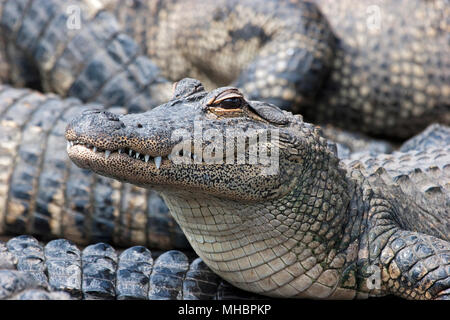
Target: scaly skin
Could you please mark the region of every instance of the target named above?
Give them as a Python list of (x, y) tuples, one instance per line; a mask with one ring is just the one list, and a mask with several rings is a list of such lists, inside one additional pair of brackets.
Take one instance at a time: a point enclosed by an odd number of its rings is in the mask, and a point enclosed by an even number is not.
[[(122, 32), (114, 17), (104, 10), (100, 1), (82, 0), (68, 1), (52, 0), (20, 0), (16, 1), (2, 0), (0, 4), (0, 14), (1, 38), (4, 48), (3, 57), (9, 64), (11, 81), (17, 85), (41, 89), (47, 92), (53, 92), (63, 96), (75, 97), (85, 102), (95, 101), (107, 106), (121, 105), (131, 112), (147, 110), (151, 107), (167, 100), (171, 84), (160, 75), (160, 71), (154, 63), (141, 54), (139, 46), (128, 36)], [(70, 7), (79, 8), (80, 28), (69, 29), (67, 25), (72, 23)]]
[(373, 156), (380, 154), (391, 154), (395, 148), (396, 150), (396, 144), (391, 142), (371, 138), (359, 133), (347, 131), (328, 125), (321, 127), (321, 134), (326, 138), (336, 144), (337, 150), (337, 154), (340, 159), (346, 159), (351, 157), (357, 159), (366, 154)]
[[(385, 158), (374, 158), (353, 162), (340, 161), (318, 130), (298, 117), (267, 103), (246, 100), (236, 88), (221, 88), (207, 93), (198, 81), (186, 78), (176, 85), (173, 100), (143, 114), (118, 115), (99, 110), (85, 112), (70, 123), (66, 130), (66, 139), (70, 142), (69, 157), (80, 167), (90, 169), (100, 174), (159, 191), (196, 252), (213, 271), (238, 288), (273, 297), (352, 298), (391, 294), (410, 299), (449, 299), (450, 276), (449, 209), (449, 177), (450, 147), (430, 147), (423, 151), (394, 154)], [(201, 141), (196, 120), (200, 121), (203, 129), (214, 129), (215, 135), (221, 137), (234, 133), (256, 129), (274, 138), (264, 144), (275, 156), (278, 145), (278, 170), (270, 171), (268, 165), (230, 162), (213, 164), (211, 160), (223, 161), (219, 151), (212, 152), (211, 137)], [(187, 163), (179, 163), (180, 142), (185, 141), (174, 133), (181, 133), (192, 138), (183, 151)], [(243, 152), (248, 156), (251, 149), (248, 141)]]
[(0, 299), (38, 300), (47, 299), (116, 299), (120, 300), (129, 299), (157, 299), (161, 300), (172, 299), (188, 300), (225, 299), (249, 299), (258, 297), (232, 287), (218, 277), (198, 258), (186, 256), (183, 252), (173, 250), (162, 253), (157, 257), (149, 250), (141, 246), (137, 246), (118, 252), (105, 243), (99, 243), (86, 247), (81, 251), (70, 241), (63, 239), (53, 240), (43, 245), (30, 236), (21, 236), (11, 239), (5, 243), (0, 242)]
[[(100, 241), (122, 246), (137, 245), (145, 245), (151, 248), (166, 249), (185, 249), (190, 247), (183, 234), (169, 213), (164, 201), (154, 192), (95, 175), (88, 171), (80, 169), (71, 163), (66, 154), (66, 142), (64, 138), (64, 131), (68, 121), (82, 111), (100, 105), (84, 105), (75, 98), (63, 99), (53, 94), (44, 94), (26, 89), (16, 89), (0, 84), (0, 235), (34, 234), (41, 239), (51, 239), (62, 237), (84, 245)], [(117, 112), (124, 112), (123, 108), (109, 108)]]
[(175, 81), (187, 76), (200, 79), (210, 89), (229, 84), (240, 88), (249, 99), (269, 102), (304, 116), (306, 120), (316, 124), (331, 123), (346, 129), (381, 136), (404, 139), (423, 130), (428, 125), (437, 121), (450, 125), (450, 55), (450, 2), (446, 0), (366, 0), (352, 1), (316, 0), (307, 2), (299, 0), (220, 0), (208, 2), (200, 0), (134, 0), (130, 1), (108, 1), (107, 5), (117, 18), (124, 31), (135, 39), (168, 79)]
[[(65, 127), (70, 119), (87, 108), (102, 107), (98, 105), (83, 105), (77, 98), (63, 99), (53, 94), (44, 94), (26, 89), (17, 89), (0, 85), (0, 171), (0, 235), (32, 234), (44, 240), (64, 237), (78, 244), (88, 244), (99, 241), (121, 246), (140, 245), (161, 249), (188, 249), (189, 245), (184, 235), (169, 213), (169, 210), (163, 200), (154, 192), (95, 175), (88, 171), (81, 170), (70, 162), (65, 151), (66, 142), (63, 135)], [(344, 144), (339, 144), (338, 151), (348, 158), (355, 152), (359, 154), (373, 151), (372, 144), (354, 135), (347, 137), (339, 140)], [(121, 113), (124, 109), (115, 107), (108, 110)], [(329, 134), (337, 137), (333, 132)]]
[[(301, 113), (307, 120), (317, 124), (331, 123), (346, 129), (403, 140), (419, 132), (435, 121), (450, 125), (450, 88), (448, 78), (450, 72), (449, 9), (449, 0), (388, 0), (337, 1), (318, 0), (314, 3), (297, 0), (222, 0), (206, 2), (201, 0), (160, 0), (108, 1), (79, 0), (68, 3), (60, 0), (1, 0), (0, 5), (0, 22), (5, 40), (5, 51), (14, 82), (86, 101), (96, 101), (106, 105), (118, 104), (132, 111), (146, 110), (168, 100), (168, 82), (160, 76), (176, 81), (185, 76), (200, 78), (211, 88), (231, 83), (240, 88), (251, 99), (270, 102), (291, 111)], [(73, 4), (81, 8), (81, 29), (68, 29), (65, 24), (71, 19), (66, 7)], [(120, 23), (124, 31), (134, 37), (150, 60), (140, 55), (139, 46), (119, 28)]]
[(437, 124), (433, 124), (420, 134), (404, 142), (401, 147), (399, 151), (406, 152), (413, 150), (425, 150), (431, 143), (435, 146), (440, 146), (444, 147), (450, 145), (450, 129), (448, 126), (444, 126)]

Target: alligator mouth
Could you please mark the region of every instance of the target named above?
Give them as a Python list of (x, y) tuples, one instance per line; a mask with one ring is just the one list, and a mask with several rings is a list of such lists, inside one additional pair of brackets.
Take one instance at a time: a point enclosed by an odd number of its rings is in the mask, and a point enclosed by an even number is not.
[[(121, 156), (129, 158), (129, 160), (140, 161), (146, 164), (154, 164), (157, 169), (160, 169), (162, 163), (166, 162), (173, 164), (179, 164), (179, 162), (173, 161), (173, 154), (171, 153), (154, 157), (150, 155), (139, 152), (128, 147), (121, 148), (112, 150), (103, 149), (90, 144), (84, 142), (80, 140), (74, 140), (72, 141), (67, 141), (67, 153), (74, 147), (83, 148), (79, 151), (88, 151), (97, 155), (97, 156), (106, 160), (117, 156)], [(187, 157), (191, 164), (210, 164), (203, 158), (197, 156), (194, 152), (189, 152), (185, 155), (182, 148), (177, 155), (179, 157)]]
[(159, 156), (153, 157), (147, 154), (141, 153), (130, 148), (122, 148), (111, 150), (102, 149), (87, 143), (85, 143), (79, 140), (73, 141), (67, 141), (67, 151), (74, 147), (80, 147), (86, 150), (86, 149), (100, 157), (104, 158), (106, 160), (111, 157), (119, 156), (128, 157), (130, 160), (139, 161), (150, 164), (154, 164), (157, 169), (159, 169), (164, 161), (170, 159), (171, 155)]
[[(172, 150), (168, 154), (155, 156), (143, 153), (128, 147), (124, 147), (110, 150), (101, 148), (85, 142), (81, 140), (67, 140), (67, 152), (70, 153), (76, 157), (81, 157), (89, 151), (89, 158), (95, 153), (96, 158), (106, 160), (117, 157), (126, 157), (128, 161), (139, 161), (146, 165), (154, 164), (157, 170), (164, 163), (178, 165), (176, 164), (199, 165), (230, 164), (240, 163), (250, 163), (249, 156), (249, 150), (250, 146), (246, 143), (242, 151), (243, 153), (243, 159), (242, 157), (238, 160), (238, 150), (236, 149), (231, 153), (232, 161), (227, 158), (228, 154), (224, 151), (217, 159), (214, 153), (208, 156), (204, 154), (197, 155), (192, 147), (189, 151), (182, 149)], [(82, 148), (78, 150), (71, 150), (76, 147), (76, 148)]]
[[(214, 156), (206, 159), (202, 156), (198, 157), (190, 150), (178, 149), (179, 145), (167, 149), (158, 155), (153, 149), (142, 154), (142, 148), (138, 151), (125, 145), (113, 146), (111, 142), (109, 145), (104, 142), (103, 148), (76, 138), (67, 140), (67, 152), (70, 159), (79, 167), (83, 169), (88, 169), (98, 174), (146, 188), (151, 188), (159, 191), (180, 193), (205, 192), (218, 196), (222, 195), (233, 200), (240, 198), (253, 201), (253, 197), (242, 196), (235, 188), (229, 189), (217, 179), (211, 179), (211, 171), (218, 176), (228, 177), (230, 172), (250, 170), (244, 179), (252, 182), (254, 178), (259, 179), (260, 175), (259, 170), (249, 169), (254, 166), (262, 167), (262, 164), (239, 163), (236, 158), (234, 162), (212, 162)], [(109, 149), (104, 149), (106, 145)]]

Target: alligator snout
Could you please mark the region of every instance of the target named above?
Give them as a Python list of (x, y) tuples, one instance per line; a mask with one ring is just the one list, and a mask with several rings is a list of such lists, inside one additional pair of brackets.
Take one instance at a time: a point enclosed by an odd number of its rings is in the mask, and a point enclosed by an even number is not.
[(82, 112), (83, 117), (84, 116), (88, 116), (92, 115), (103, 116), (108, 120), (113, 121), (120, 121), (119, 116), (116, 114), (100, 109), (89, 109)]
[[(105, 155), (108, 156), (113, 153), (126, 153), (138, 159), (142, 158), (146, 163), (150, 157), (158, 159), (168, 155), (176, 142), (171, 141), (171, 131), (164, 122), (149, 115), (140, 114), (138, 115), (134, 114), (122, 115), (99, 109), (89, 109), (81, 113), (72, 120), (66, 127), (65, 136), (68, 142), (68, 148), (77, 145), (82, 145), (94, 152), (106, 152)], [(85, 155), (79, 154), (75, 155), (77, 149), (73, 149), (71, 153), (73, 157), (81, 156), (86, 157)], [(86, 152), (83, 148), (78, 150)]]
[(107, 132), (110, 133), (125, 128), (125, 124), (121, 121), (119, 115), (112, 113), (108, 111), (96, 109), (89, 109), (91, 110), (86, 110), (76, 117), (70, 122), (66, 128), (66, 139), (71, 140), (75, 139), (86, 132), (86, 129), (89, 128), (89, 132), (100, 134)]

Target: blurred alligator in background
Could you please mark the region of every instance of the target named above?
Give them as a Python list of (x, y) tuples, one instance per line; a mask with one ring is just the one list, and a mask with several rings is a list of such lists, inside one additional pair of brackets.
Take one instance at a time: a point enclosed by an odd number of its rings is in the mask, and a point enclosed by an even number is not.
[[(0, 7), (3, 46), (13, 82), (20, 85), (37, 87), (66, 96), (75, 96), (84, 102), (94, 101), (107, 105), (120, 105), (132, 112), (146, 110), (168, 100), (170, 95), (166, 78), (176, 81), (186, 76), (198, 78), (212, 88), (231, 83), (242, 90), (249, 99), (269, 102), (304, 116), (306, 120), (319, 124), (331, 123), (349, 130), (403, 140), (421, 131), (432, 122), (450, 123), (450, 25), (450, 0), (413, 0), (391, 1), (382, 0), (344, 1), (318, 0), (311, 2), (295, 0), (223, 0), (207, 2), (199, 0), (134, 0), (130, 1), (96, 0), (63, 1), (57, 0), (1, 0)], [(135, 38), (138, 46), (124, 31)]]
[[(76, 97), (84, 102), (93, 101), (109, 106), (117, 105), (126, 108), (129, 112), (147, 110), (154, 106), (167, 100), (167, 96), (170, 92), (171, 83), (162, 77), (157, 66), (146, 57), (142, 55), (139, 47), (130, 37), (123, 33), (114, 17), (99, 6), (100, 2), (95, 0), (70, 1), (52, 0), (21, 0), (15, 1), (1, 0), (0, 5), (0, 24), (2, 31), (3, 60), (9, 65), (3, 69), (8, 69), (9, 79), (3, 80), (11, 82), (16, 86), (29, 87), (65, 96)], [(70, 7), (80, 11), (80, 27), (70, 28)]]
[(50, 241), (44, 247), (35, 239), (29, 236), (21, 236), (11, 239), (6, 243), (0, 242), (0, 299), (42, 300), (75, 299), (161, 299), (197, 300), (214, 299), (246, 299), (265, 298), (235, 288), (215, 275), (200, 259), (176, 250), (161, 252), (157, 256), (145, 247), (139, 246), (131, 247), (119, 253), (108, 244), (100, 243), (88, 246), (81, 251), (72, 243), (63, 239)]
[(450, 0), (366, 0), (350, 1), (320, 0), (305, 1), (297, 0), (218, 0), (214, 1), (190, 0), (134, 0), (130, 1), (104, 1), (117, 18), (124, 31), (133, 37), (167, 78), (176, 81), (184, 77), (198, 78), (208, 90), (231, 84), (240, 89), (248, 99), (269, 102), (303, 116), (306, 120), (315, 124), (332, 124), (348, 130), (391, 138), (404, 139), (416, 134), (433, 122), (450, 123), (450, 17)]

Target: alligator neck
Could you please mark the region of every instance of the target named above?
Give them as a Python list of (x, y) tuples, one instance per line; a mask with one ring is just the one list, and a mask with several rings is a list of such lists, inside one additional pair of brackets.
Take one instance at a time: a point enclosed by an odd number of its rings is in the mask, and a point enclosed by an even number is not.
[(337, 271), (346, 266), (346, 248), (342, 248), (342, 240), (347, 229), (349, 204), (353, 194), (354, 185), (339, 166), (339, 161), (327, 161), (328, 169), (315, 162), (315, 174), (300, 176), (297, 185), (290, 193), (279, 199), (248, 203), (222, 199), (212, 196), (183, 193), (161, 192), (168, 206), (196, 252), (215, 272), (234, 285), (243, 289), (272, 296), (316, 296), (318, 289), (325, 296), (331, 295), (341, 283)]

